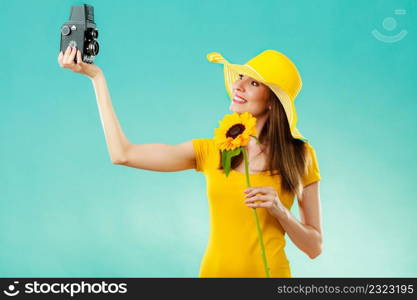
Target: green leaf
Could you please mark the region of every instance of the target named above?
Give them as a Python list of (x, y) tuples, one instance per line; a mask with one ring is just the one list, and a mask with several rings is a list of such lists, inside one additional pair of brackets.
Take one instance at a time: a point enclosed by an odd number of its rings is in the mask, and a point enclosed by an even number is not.
[(230, 171), (231, 165), (231, 159), (235, 156), (239, 155), (242, 149), (243, 148), (239, 147), (233, 150), (225, 151), (222, 152), (222, 165), (225, 171), (226, 175), (227, 178), (228, 176)]
[(242, 149), (243, 148), (239, 147), (235, 149), (229, 152), (231, 152), (231, 157), (233, 157), (239, 155)]
[(228, 177), (230, 171), (231, 163), (230, 151), (227, 151), (226, 154), (225, 165), (223, 167), (225, 171), (226, 177)]
[(222, 160), (221, 164), (222, 163), (223, 168), (224, 168), (227, 154), (227, 151), (221, 151)]

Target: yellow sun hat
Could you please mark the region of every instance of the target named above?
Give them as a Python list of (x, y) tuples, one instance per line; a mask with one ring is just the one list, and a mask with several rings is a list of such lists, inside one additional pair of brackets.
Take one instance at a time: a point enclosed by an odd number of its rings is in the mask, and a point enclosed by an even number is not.
[(219, 63), (224, 65), (224, 75), (226, 90), (231, 100), (233, 99), (232, 88), (232, 84), (239, 79), (239, 74), (249, 76), (271, 88), (281, 102), (285, 111), (288, 120), (291, 133), (294, 138), (307, 140), (299, 131), (296, 127), (297, 117), (295, 106), (295, 99), (302, 86), (302, 82), (301, 77), (294, 63), (285, 55), (275, 50), (268, 49), (254, 57), (242, 65), (229, 63), (219, 52), (212, 52), (207, 54), (207, 58), (210, 62)]

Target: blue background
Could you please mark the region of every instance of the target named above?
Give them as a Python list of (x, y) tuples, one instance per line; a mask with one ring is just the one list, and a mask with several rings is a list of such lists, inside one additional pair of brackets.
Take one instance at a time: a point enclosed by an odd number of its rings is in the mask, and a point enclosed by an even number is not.
[[(299, 130), (315, 147), (321, 171), (321, 196), (324, 239), (323, 253), (312, 261), (287, 238), (287, 251), (293, 277), (417, 277), (416, 175), (417, 49), (417, 1), (336, 1), (330, 0), (306, 1), (140, 1), (126, 0), (121, 2), (89, 1), (94, 7), (101, 48), (95, 62), (104, 70), (115, 110), (124, 132), (131, 142), (139, 144), (152, 143), (178, 144), (194, 138), (212, 137), (219, 120), (230, 111), (221, 65), (209, 63), (205, 55), (216, 50), (233, 63), (243, 63), (266, 49), (275, 49), (288, 55), (296, 64), (303, 78), (303, 88), (296, 100)], [(0, 128), (0, 275), (4, 277), (196, 277), (209, 235), (209, 219), (204, 176), (192, 170), (177, 172), (154, 172), (111, 164), (105, 141), (92, 83), (87, 77), (59, 67), (57, 62), (61, 25), (68, 20), (70, 5), (81, 5), (82, 1), (16, 1), (0, 1), (0, 22), (2, 33), (0, 84), (1, 89)], [(389, 37), (407, 29), (407, 35), (395, 44), (379, 40), (370, 32), (375, 29)], [(405, 9), (405, 15), (395, 15), (395, 9)], [(291, 212), (299, 218), (296, 201)]]

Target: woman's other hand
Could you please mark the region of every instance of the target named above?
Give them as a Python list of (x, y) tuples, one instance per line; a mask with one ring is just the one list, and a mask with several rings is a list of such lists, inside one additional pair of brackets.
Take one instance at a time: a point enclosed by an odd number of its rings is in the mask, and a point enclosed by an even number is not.
[[(100, 68), (96, 65), (83, 62), (81, 57), (81, 53), (76, 47), (72, 47), (68, 46), (65, 52), (60, 51), (58, 58), (58, 62), (61, 67), (69, 69), (76, 73), (84, 74), (90, 78), (93, 79), (102, 72)], [(77, 55), (77, 63), (74, 62), (75, 55)]]
[(244, 201), (246, 205), (250, 208), (265, 207), (272, 215), (277, 216), (282, 213), (286, 209), (279, 198), (278, 194), (274, 188), (269, 186), (261, 186), (259, 187), (249, 187), (244, 191), (246, 200)]

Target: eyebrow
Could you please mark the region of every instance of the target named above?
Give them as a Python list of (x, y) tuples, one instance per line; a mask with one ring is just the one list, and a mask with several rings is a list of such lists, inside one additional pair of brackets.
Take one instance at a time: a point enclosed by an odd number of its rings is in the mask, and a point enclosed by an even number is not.
[[(243, 76), (246, 77), (244, 76), (248, 77), (250, 77), (242, 74), (237, 75), (240, 77), (241, 76)], [(258, 81), (252, 78), (252, 81), (256, 81), (254, 82), (260, 83)]]

